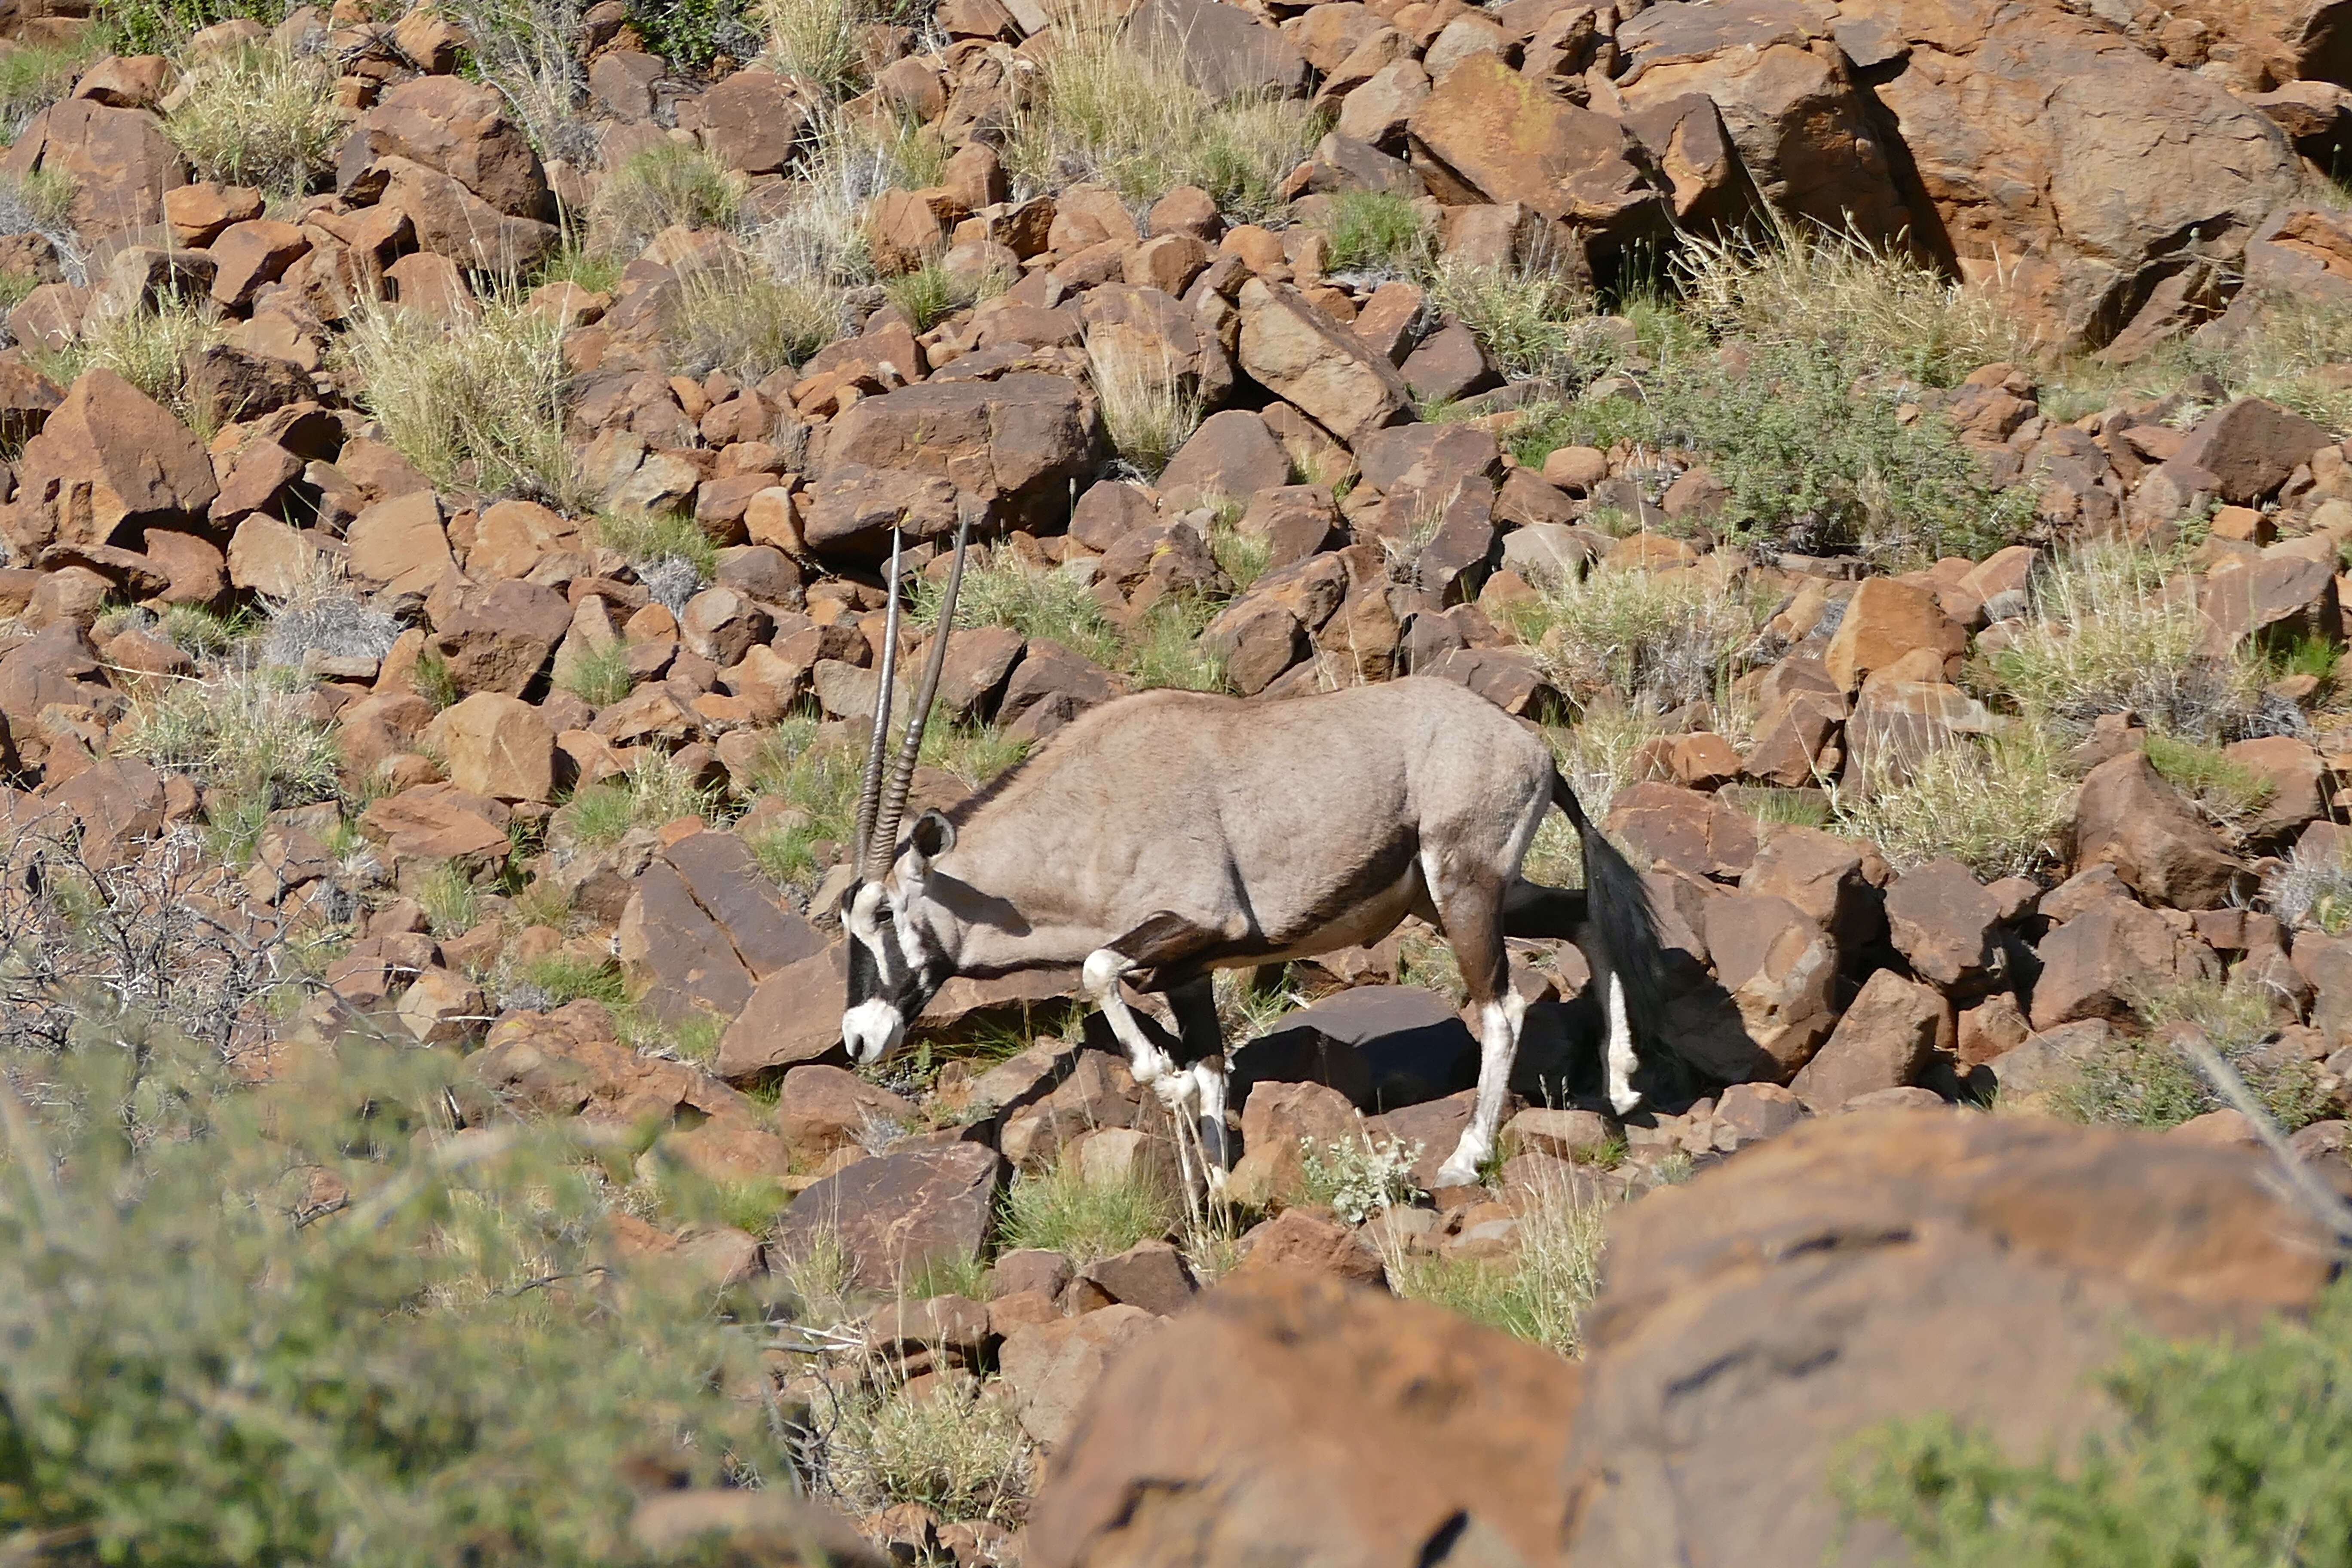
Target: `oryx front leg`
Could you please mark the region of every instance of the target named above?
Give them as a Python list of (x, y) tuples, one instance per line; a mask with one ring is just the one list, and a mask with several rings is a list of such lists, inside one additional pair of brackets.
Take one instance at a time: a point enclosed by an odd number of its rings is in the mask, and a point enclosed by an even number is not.
[(1139, 966), (1114, 948), (1106, 947), (1090, 954), (1082, 967), (1082, 987), (1103, 1014), (1115, 1037), (1129, 1052), (1131, 1071), (1137, 1082), (1158, 1089), (1174, 1071), (1174, 1059), (1145, 1034), (1121, 993), (1120, 981)]
[[(1154, 914), (1108, 945), (1091, 952), (1082, 967), (1082, 987), (1103, 1013), (1115, 1036), (1129, 1051), (1132, 1073), (1139, 1083), (1158, 1087), (1175, 1071), (1175, 1059), (1145, 1034), (1121, 993), (1120, 981), (1137, 971), (1165, 966), (1196, 953), (1211, 935), (1182, 917), (1163, 911)], [(1188, 1082), (1181, 1090), (1189, 1100), (1191, 1087)], [(1169, 1100), (1171, 1112), (1179, 1109), (1176, 1100)]]

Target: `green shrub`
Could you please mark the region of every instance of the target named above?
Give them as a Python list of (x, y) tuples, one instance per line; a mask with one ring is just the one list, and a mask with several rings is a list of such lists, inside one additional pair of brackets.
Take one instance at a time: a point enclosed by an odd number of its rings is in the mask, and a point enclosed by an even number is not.
[(1949, 386), (1985, 363), (2024, 359), (2033, 345), (1996, 294), (1957, 284), (1898, 250), (1848, 233), (1803, 229), (1783, 217), (1764, 238), (1690, 239), (1675, 264), (1685, 311), (1721, 335), (1753, 342), (1801, 345), (1829, 359), (1852, 376), (1894, 373), (1928, 385)]
[(629, 17), (652, 52), (674, 65), (698, 70), (708, 69), (722, 56), (746, 61), (760, 50), (760, 37), (746, 20), (744, 0), (629, 0)]
[(197, 31), (224, 20), (254, 19), (270, 26), (281, 19), (288, 8), (283, 0), (101, 0), (92, 10), (100, 25), (98, 30), (111, 51), (124, 55), (173, 53)]
[(1323, 1144), (1311, 1138), (1301, 1139), (1300, 1153), (1305, 1203), (1328, 1205), (1340, 1219), (1351, 1226), (1360, 1225), (1378, 1212), (1423, 1194), (1412, 1177), (1422, 1149), (1390, 1139), (1373, 1141), (1368, 1134)]
[(556, 952), (522, 965), (515, 978), (539, 994), (536, 1004), (541, 1010), (562, 1006), (575, 1000), (591, 999), (615, 1009), (625, 1003), (625, 989), (617, 965), (609, 960), (599, 962), (576, 953)]
[(1170, 1184), (1149, 1174), (1149, 1169), (1118, 1179), (1090, 1180), (1074, 1159), (1063, 1156), (1041, 1172), (1016, 1176), (1003, 1200), (1001, 1239), (1006, 1248), (1041, 1248), (1063, 1252), (1080, 1267), (1125, 1251), (1142, 1241), (1168, 1237), (1177, 1225), (1179, 1198)]
[(685, 769), (667, 754), (646, 755), (623, 778), (583, 787), (555, 814), (554, 821), (572, 841), (594, 847), (616, 843), (633, 827), (660, 826), (688, 816), (712, 818), (721, 814), (718, 795), (695, 784)]
[(1319, 224), (1326, 241), (1325, 271), (1331, 274), (1365, 273), (1381, 276), (1413, 277), (1427, 272), (1434, 255), (1434, 237), (1429, 218), (1411, 200), (1390, 192), (1349, 190), (1333, 194)]
[(221, 1057), (160, 1033), (86, 1030), (62, 1054), (15, 1055), (3, 1064), (0, 1093), (0, 1536), (36, 1559), (130, 1564), (320, 1563), (379, 1568), (489, 1561), (591, 1565), (644, 1560), (626, 1534), (630, 1469), (654, 1468), (696, 1482), (790, 1483), (772, 1408), (739, 1393), (767, 1387), (758, 1334), (726, 1327), (665, 1270), (646, 1270), (614, 1290), (595, 1263), (608, 1186), (557, 1127), (450, 1135), (454, 1056), (346, 1040), (266, 1086), (243, 1087)]
[(634, 686), (628, 645), (617, 640), (607, 647), (585, 652), (571, 665), (562, 682), (564, 688), (592, 706), (601, 708), (626, 698)]
[(2084, 1442), (2077, 1452), (2016, 1461), (1988, 1434), (1941, 1415), (1888, 1425), (1857, 1443), (1843, 1465), (1838, 1487), (1850, 1511), (1895, 1524), (1921, 1568), (2346, 1568), (2352, 1557), (2352, 1285), (2335, 1285), (2308, 1323), (2273, 1321), (2250, 1342), (2134, 1341), (2102, 1381), (2124, 1415), (2119, 1431)]
[(2197, 979), (2179, 983), (2140, 998), (2135, 1011), (2152, 1032), (2147, 1037), (2117, 1039), (2084, 1066), (2082, 1077), (2057, 1095), (2058, 1110), (2077, 1121), (2163, 1130), (2219, 1108), (2223, 1104), (2191, 1060), (2162, 1034), (2165, 1025), (2191, 1025), (2236, 1069), (2273, 1118), (2292, 1131), (2324, 1115), (2326, 1103), (2310, 1064), (2286, 1048), (2270, 1048), (2279, 1033), (2270, 997), (2256, 987)]
[(1857, 381), (1850, 365), (1812, 344), (1760, 344), (1750, 352), (1745, 374), (1727, 375), (1710, 359), (1667, 366), (1647, 384), (1647, 405), (1656, 421), (1655, 447), (1697, 451), (1727, 496), (1715, 525), (1729, 533), (1815, 553), (1849, 547), (1893, 562), (1920, 562), (1955, 553), (1978, 559), (2013, 541), (2032, 519), (2035, 496), (2025, 487), (1993, 489), (1979, 479), (1976, 455), (1959, 445), (1940, 416), (1902, 416), (1905, 396), (1897, 388)]

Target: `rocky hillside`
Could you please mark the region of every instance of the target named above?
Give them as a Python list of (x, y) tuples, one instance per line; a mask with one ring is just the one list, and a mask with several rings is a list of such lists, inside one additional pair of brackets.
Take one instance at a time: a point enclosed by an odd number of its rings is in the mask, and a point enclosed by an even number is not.
[[(419, 1414), (369, 1508), (349, 1486), (254, 1503), (252, 1556), (477, 1527), (550, 1562), (658, 1556), (709, 1528), (762, 1561), (866, 1549), (761, 1482), (795, 1475), (901, 1561), (1208, 1563), (1295, 1537), (1294, 1562), (1805, 1562), (1890, 1550), (1884, 1519), (1846, 1529), (1827, 1472), (1842, 1444), (1883, 1419), (1953, 1410), (2028, 1455), (2111, 1421), (2081, 1384), (2136, 1325), (2179, 1336), (2247, 1331), (2319, 1295), (2328, 1186), (2352, 1190), (2352, 664), (2345, 661), (2352, 478), (2352, 58), (2338, 7), (1691, 0), (1295, 1), (606, 0), (19, 1), (0, 6), (0, 1037), (9, 1099), (0, 1220), (32, 1258), (70, 1197), (111, 1248), (18, 1280), (47, 1384), (0, 1371), (0, 1529), (144, 1552), (205, 1514), (121, 1503), (121, 1450), (8, 1424), (129, 1353), (48, 1291), (102, 1258), (194, 1257), (220, 1317), (120, 1298), (164, 1367), (212, 1366), (220, 1342), (381, 1332), (393, 1300), (486, 1366), (549, 1356), (580, 1403)], [(1412, 673), (1461, 682), (1536, 729), (1647, 879), (1675, 966), (1667, 1100), (1607, 1113), (1581, 954), (1559, 942), (1513, 944), (1529, 1020), (1503, 1154), (1480, 1186), (1428, 1191), (1466, 1118), (1477, 1053), (1444, 944), (1415, 921), (1379, 944), (1219, 983), (1235, 1054), (1233, 1202), (1187, 1202), (1168, 1126), (1063, 973), (950, 984), (898, 1064), (848, 1070), (838, 900), (882, 652), (891, 533), (908, 541), (902, 669), (938, 637), (944, 541), (969, 519), (977, 541), (915, 794), (944, 806), (1017, 765), (1086, 710), (1157, 686), (1268, 702)], [(673, 1453), (413, 1487), (434, 1424), (621, 1445), (653, 1408), (679, 1411)], [(355, 1209), (377, 1216), (383, 1297), (321, 1295), (264, 1334), (251, 1280), (327, 1279)], [(198, 1205), (121, 1231), (100, 1181), (121, 1159), (148, 1194), (236, 1193), (262, 1230)], [(2294, 1205), (2263, 1186), (2273, 1129), (2314, 1184)], [(223, 1373), (189, 1402), (206, 1422), (271, 1399)], [(1553, 821), (1527, 874), (1572, 884), (1573, 839)], [(535, 1304), (495, 1354), (468, 1325), (527, 1291)], [(586, 1502), (559, 1521), (544, 1474), (592, 1472)], [(604, 1396), (623, 1341), (664, 1378)], [(1424, 1373), (1464, 1390), (1433, 1426), (1413, 1405)], [(254, 1150), (186, 1166), (240, 1116)], [(357, 1410), (436, 1384), (384, 1372)], [(454, 1182), (453, 1210), (385, 1217)]]

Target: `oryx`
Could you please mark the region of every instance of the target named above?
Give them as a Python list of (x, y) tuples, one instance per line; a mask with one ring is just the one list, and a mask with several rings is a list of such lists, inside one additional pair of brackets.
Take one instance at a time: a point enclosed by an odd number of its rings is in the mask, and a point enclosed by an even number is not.
[[(1036, 966), (1074, 965), (1144, 1081), (1179, 1115), (1195, 1115), (1213, 1186), (1225, 1167), (1225, 1058), (1210, 984), (1212, 970), (1277, 963), (1380, 940), (1411, 912), (1435, 922), (1451, 943), (1478, 1021), (1481, 1058), (1475, 1113), (1438, 1179), (1466, 1185), (1494, 1146), (1526, 1005), (1509, 984), (1505, 935), (1575, 935), (1590, 960), (1605, 1024), (1606, 1091), (1621, 1114), (1637, 1105), (1635, 1038), (1657, 1039), (1663, 957), (1645, 890), (1634, 871), (1590, 822), (1542, 741), (1484, 699), (1446, 679), (1415, 678), (1270, 702), (1163, 689), (1114, 700), (1086, 713), (987, 788), (945, 813), (925, 812), (902, 839), (899, 826), (953, 617), (967, 541), (960, 532), (936, 632), (894, 770), (882, 778), (897, 644), (898, 550), (894, 540), (884, 661), (858, 820), (856, 878), (840, 904), (850, 949), (844, 1042), (859, 1063), (878, 1063), (901, 1048), (908, 1024), (950, 975), (990, 977)], [(1587, 893), (1563, 893), (1521, 882), (1518, 868), (1546, 812), (1557, 804), (1581, 837)], [(1181, 1061), (1153, 1044), (1121, 995), (1121, 981), (1164, 994), (1180, 1027)]]

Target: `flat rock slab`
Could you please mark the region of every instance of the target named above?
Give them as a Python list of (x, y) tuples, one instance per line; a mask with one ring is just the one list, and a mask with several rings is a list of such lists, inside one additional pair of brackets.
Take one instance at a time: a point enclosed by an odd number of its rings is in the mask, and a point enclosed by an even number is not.
[(776, 1247), (786, 1257), (804, 1252), (828, 1231), (854, 1259), (856, 1282), (874, 1289), (898, 1289), (934, 1264), (976, 1260), (984, 1244), (1007, 1166), (993, 1151), (977, 1143), (957, 1143), (864, 1159), (812, 1185), (795, 1198), (780, 1222)]

